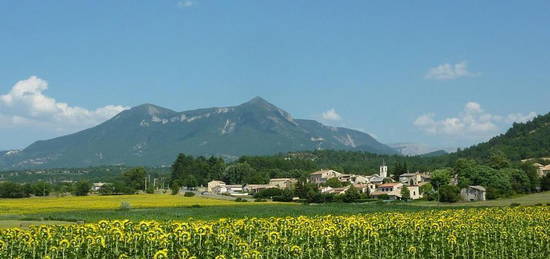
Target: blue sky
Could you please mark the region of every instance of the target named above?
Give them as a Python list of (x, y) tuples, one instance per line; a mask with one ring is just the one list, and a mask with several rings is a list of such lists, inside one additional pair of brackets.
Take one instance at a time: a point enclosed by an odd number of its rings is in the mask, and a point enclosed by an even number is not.
[(515, 121), (524, 121), (550, 110), (550, 1), (285, 1), (195, 0), (123, 1), (22, 1), (0, 1), (0, 149), (23, 148), (34, 141), (70, 133), (97, 124), (125, 108), (145, 103), (152, 103), (179, 111), (204, 107), (236, 105), (256, 96), (261, 96), (299, 118), (316, 119), (330, 125), (350, 127), (370, 133), (384, 143), (404, 142), (423, 143), (438, 147), (468, 146), (501, 133)]

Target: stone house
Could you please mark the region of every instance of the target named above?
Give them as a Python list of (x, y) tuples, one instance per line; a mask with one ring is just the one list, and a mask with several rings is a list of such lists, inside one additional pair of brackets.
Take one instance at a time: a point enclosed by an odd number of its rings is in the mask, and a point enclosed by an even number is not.
[(417, 185), (421, 183), (423, 181), (422, 176), (419, 172), (414, 172), (416, 173), (406, 173), (399, 176), (399, 182), (403, 183), (405, 185)]
[(309, 182), (316, 184), (320, 184), (324, 183), (329, 179), (336, 177), (340, 177), (342, 174), (336, 171), (332, 170), (322, 170), (310, 174), (309, 178)]
[(273, 186), (268, 184), (247, 184), (242, 187), (242, 191), (244, 192), (251, 193), (249, 194), (254, 193), (259, 192), (259, 191), (272, 188), (277, 188)]
[(539, 176), (542, 177), (544, 177), (550, 174), (550, 164), (545, 166), (544, 165), (541, 169), (540, 167), (540, 172)]
[(466, 201), (482, 201), (486, 200), (486, 189), (482, 186), (468, 186), (468, 188), (463, 188), (461, 191), (461, 197)]
[(418, 185), (413, 185), (415, 186), (406, 186), (406, 188), (408, 188), (410, 195), (410, 199), (414, 200), (422, 198), (422, 195), (420, 194), (420, 190)]
[(296, 184), (297, 183), (297, 179), (291, 178), (272, 178), (274, 179), (270, 179), (269, 184), (273, 188), (285, 189), (290, 188)]

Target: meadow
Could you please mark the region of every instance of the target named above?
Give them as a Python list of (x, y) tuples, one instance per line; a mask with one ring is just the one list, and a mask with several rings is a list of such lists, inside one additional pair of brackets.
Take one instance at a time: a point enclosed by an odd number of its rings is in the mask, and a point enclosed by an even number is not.
[(0, 258), (7, 258), (113, 258), (308, 258), (520, 258), (548, 258), (550, 254), (550, 207), (546, 206), (531, 207), (435, 210), (409, 212), (375, 213), (346, 216), (311, 216), (259, 218), (177, 221), (131, 221), (127, 220), (101, 221), (92, 224), (56, 226), (34, 226), (27, 229), (0, 229)]

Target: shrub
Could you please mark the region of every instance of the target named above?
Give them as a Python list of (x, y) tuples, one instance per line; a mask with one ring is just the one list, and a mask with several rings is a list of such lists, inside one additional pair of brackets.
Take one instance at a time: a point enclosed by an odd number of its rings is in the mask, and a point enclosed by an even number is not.
[(131, 209), (131, 205), (130, 203), (126, 201), (123, 201), (120, 203), (119, 210), (123, 211), (127, 211)]
[(512, 203), (511, 202), (510, 207), (517, 207), (521, 205), (520, 203), (514, 203), (516, 202)]
[(460, 197), (459, 194), (459, 190), (457, 186), (449, 185), (444, 185), (439, 188), (439, 201), (442, 202), (448, 202), (452, 203), (458, 201)]
[(240, 197), (239, 196), (236, 200), (235, 198), (235, 202), (247, 202), (249, 201)]
[(255, 199), (254, 202), (267, 202), (267, 200), (265, 199)]
[(387, 194), (381, 194), (383, 195), (379, 195), (378, 198), (380, 200), (389, 200), (390, 198), (391, 197)]
[(348, 190), (345, 193), (342, 198), (343, 201), (346, 202), (350, 203), (351, 202), (355, 202), (355, 201), (360, 199), (361, 197), (359, 190), (353, 186), (350, 186)]
[(271, 198), (275, 196), (280, 196), (283, 194), (283, 190), (276, 188), (270, 188), (262, 190), (261, 190), (254, 194), (254, 198)]
[(193, 192), (185, 192), (184, 195), (184, 197), (191, 197), (195, 196), (195, 193)]
[(89, 182), (81, 181), (80, 182), (76, 183), (74, 187), (74, 192), (73, 190), (74, 195), (79, 196), (87, 196), (91, 188), (91, 184)]

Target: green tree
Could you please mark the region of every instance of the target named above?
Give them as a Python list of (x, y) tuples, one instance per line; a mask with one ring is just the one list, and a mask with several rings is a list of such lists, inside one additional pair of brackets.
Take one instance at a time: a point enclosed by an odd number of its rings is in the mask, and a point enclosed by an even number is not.
[(223, 179), (226, 183), (235, 184), (245, 184), (250, 182), (248, 182), (251, 178), (251, 177), (255, 172), (255, 171), (249, 164), (245, 162), (246, 163), (238, 163), (228, 166), (225, 170), (223, 174)]
[(52, 185), (46, 182), (38, 182), (32, 185), (32, 191), (33, 195), (38, 196), (48, 196), (50, 193), (52, 189)]
[(408, 170), (407, 162), (403, 161), (405, 162), (399, 163), (401, 162), (396, 162), (395, 167), (394, 165), (393, 176), (395, 181), (399, 181), (400, 174), (401, 175), (407, 173), (409, 169)]
[(102, 195), (111, 195), (115, 194), (115, 188), (113, 184), (106, 184), (102, 186), (101, 186), (99, 190), (99, 194)]
[(0, 183), (0, 198), (20, 198), (29, 197), (29, 196), (31, 192), (27, 190), (25, 190), (24, 186), (16, 183), (10, 182), (3, 182), (5, 183)]
[(406, 200), (410, 200), (411, 196), (410, 198), (410, 190), (405, 186), (403, 186), (400, 193), (402, 199), (408, 201)]
[(145, 190), (145, 181), (147, 173), (145, 169), (142, 167), (136, 167), (138, 168), (133, 168), (123, 173), (122, 178), (123, 176), (123, 182), (129, 187), (134, 189), (135, 190)]
[(361, 197), (359, 190), (352, 185), (350, 185), (350, 186), (346, 191), (343, 196), (342, 199), (344, 202), (354, 202), (360, 199)]
[(499, 169), (508, 168), (512, 165), (510, 161), (507, 157), (505, 153), (499, 150), (496, 150), (490, 153), (489, 162), (489, 166), (490, 166), (495, 169)]
[(325, 185), (333, 188), (338, 188), (343, 186), (342, 182), (339, 181), (338, 178), (334, 177), (335, 178), (331, 178), (326, 181)]
[(515, 193), (529, 193), (531, 189), (531, 185), (529, 176), (523, 171), (518, 169), (501, 169), (509, 172), (504, 172), (511, 176), (511, 181), (512, 179), (511, 186), (512, 188)]
[(170, 183), (170, 187), (172, 195), (174, 195), (178, 194), (182, 186), (182, 184), (180, 180), (175, 180)]
[(428, 183), (421, 185), (419, 188), (420, 193), (422, 194), (429, 193), (433, 191), (433, 187), (431, 183)]
[(439, 201), (442, 202), (449, 202), (453, 203), (458, 201), (460, 197), (459, 194), (459, 190), (457, 186), (448, 185), (444, 185), (439, 188), (438, 192), (439, 196)]
[(441, 187), (439, 186), (448, 185), (449, 183), (451, 178), (452, 170), (449, 168), (446, 168), (442, 169), (433, 170), (432, 175), (431, 183), (436, 190), (437, 190)]
[(77, 196), (87, 196), (91, 188), (92, 187), (90, 183), (86, 181), (80, 181), (75, 184), (73, 193)]
[(186, 176), (185, 176), (182, 182), (183, 186), (190, 187), (194, 187), (198, 186), (198, 182), (194, 175), (188, 175)]

